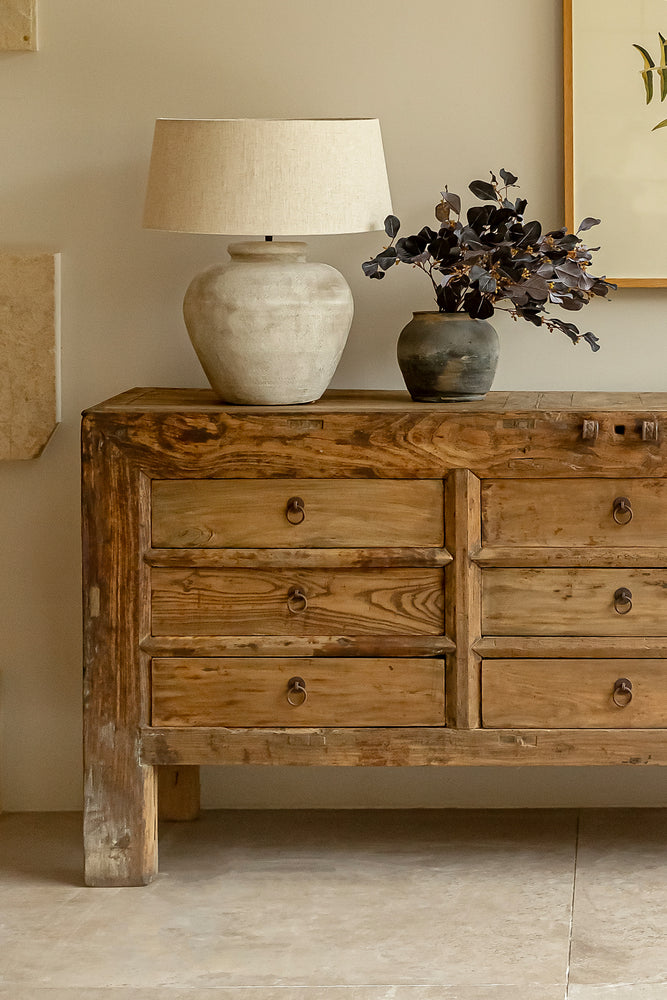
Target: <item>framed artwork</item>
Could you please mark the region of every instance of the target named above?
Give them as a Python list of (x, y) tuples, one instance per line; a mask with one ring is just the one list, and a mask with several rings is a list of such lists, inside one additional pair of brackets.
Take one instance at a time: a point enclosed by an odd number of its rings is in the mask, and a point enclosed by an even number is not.
[(566, 223), (574, 231), (586, 215), (603, 220), (594, 237), (602, 246), (595, 259), (596, 271), (625, 287), (667, 287), (667, 0), (564, 0), (565, 133)]

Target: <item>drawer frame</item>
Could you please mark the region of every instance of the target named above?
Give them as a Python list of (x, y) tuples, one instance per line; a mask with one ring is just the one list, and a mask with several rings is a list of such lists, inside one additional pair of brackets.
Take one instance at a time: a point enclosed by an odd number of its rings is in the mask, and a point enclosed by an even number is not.
[[(666, 554), (656, 549), (620, 552), (564, 549), (485, 551), (481, 543), (480, 482), (489, 478), (665, 477), (667, 449), (661, 437), (643, 442), (639, 429), (644, 421), (667, 420), (667, 394), (492, 393), (481, 402), (443, 406), (411, 403), (404, 393), (333, 393), (309, 407), (235, 407), (219, 404), (206, 390), (134, 390), (85, 412), (82, 427), (84, 614), (84, 837), (87, 885), (137, 885), (152, 881), (157, 871), (157, 773), (162, 767), (196, 767), (201, 764), (340, 765), (667, 765), (667, 730), (486, 730), (480, 727), (480, 664), (482, 655), (552, 655), (559, 641), (572, 656), (603, 655), (609, 637), (485, 638), (481, 632), (480, 575), (484, 565), (608, 565), (667, 566)], [(446, 566), (445, 636), (425, 638), (318, 636), (296, 642), (297, 656), (446, 655), (446, 727), (286, 728), (154, 727), (150, 725), (150, 659), (156, 655), (201, 654), (201, 637), (173, 636), (151, 638), (148, 597), (151, 565), (283, 565), (286, 557), (291, 565), (332, 566), (347, 558), (356, 566)], [(152, 548), (149, 527), (153, 479), (255, 478), (260, 475), (270, 478), (326, 478), (431, 479), (445, 481), (445, 550), (408, 546), (346, 552), (246, 550), (199, 552), (164, 551)], [(667, 636), (653, 636), (638, 654), (639, 637), (627, 637), (614, 656), (660, 656), (667, 647)], [(288, 642), (274, 637), (258, 649), (260, 655), (293, 655)], [(248, 638), (223, 642), (221, 655), (248, 655)], [(597, 422), (598, 438), (592, 443), (582, 438), (583, 420)], [(215, 655), (213, 637), (205, 655)]]

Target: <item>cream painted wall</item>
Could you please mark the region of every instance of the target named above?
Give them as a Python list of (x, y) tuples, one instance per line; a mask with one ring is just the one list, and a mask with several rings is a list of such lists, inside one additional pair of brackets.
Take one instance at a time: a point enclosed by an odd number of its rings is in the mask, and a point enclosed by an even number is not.
[[(43, 456), (32, 464), (0, 463), (0, 672), (2, 800), (6, 810), (67, 809), (80, 806), (80, 659), (78, 419), (81, 408), (133, 385), (205, 384), (180, 318), (181, 297), (193, 273), (224, 255), (224, 239), (143, 232), (139, 223), (155, 117), (285, 117), (378, 116), (382, 123), (395, 210), (408, 227), (425, 225), (443, 183), (462, 192), (466, 180), (504, 166), (518, 174), (535, 215), (553, 226), (562, 223), (562, 100), (560, 0), (386, 0), (374, 5), (352, 0), (60, 0), (40, 0), (40, 51), (35, 54), (0, 54), (0, 122), (3, 135), (0, 194), (0, 244), (7, 249), (57, 249), (63, 252), (63, 423)], [(220, 769), (205, 772), (204, 804), (257, 806), (667, 804), (660, 771), (381, 770)], [(667, 291), (626, 291), (589, 309), (585, 319), (602, 339), (598, 355), (530, 327), (500, 322), (503, 351), (495, 388), (660, 390), (666, 388), (665, 311)], [(312, 239), (313, 255), (340, 268), (352, 286), (358, 312), (334, 386), (402, 388), (394, 357), (396, 334), (415, 308), (430, 308), (429, 292), (407, 268), (381, 283), (364, 280), (359, 264), (381, 244), (380, 234)]]

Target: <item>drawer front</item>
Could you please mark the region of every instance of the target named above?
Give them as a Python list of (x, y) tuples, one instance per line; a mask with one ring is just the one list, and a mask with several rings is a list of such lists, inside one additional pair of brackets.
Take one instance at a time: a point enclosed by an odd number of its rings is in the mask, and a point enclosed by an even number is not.
[(427, 659), (297, 658), (157, 658), (152, 661), (152, 725), (157, 726), (224, 726), (228, 727), (263, 726), (444, 726), (444, 661)]
[(442, 481), (297, 480), (218, 480), (154, 481), (152, 489), (152, 543), (154, 547), (339, 547), (442, 546), (444, 542), (444, 493)]
[(483, 544), (491, 545), (542, 546), (667, 546), (667, 494), (664, 481), (659, 479), (575, 480), (487, 480), (482, 485)]
[(163, 569), (151, 570), (152, 635), (279, 635), (294, 636), (317, 635), (399, 634), (441, 635), (444, 630), (444, 572), (440, 569), (316, 570), (274, 571)]
[(490, 728), (663, 728), (667, 725), (667, 661), (658, 659), (580, 659), (576, 660), (521, 659), (517, 660), (484, 660), (482, 666), (482, 712), (483, 726)]
[(530, 569), (487, 569), (482, 572), (482, 632), (486, 635), (606, 635), (667, 635), (667, 570), (657, 569)]

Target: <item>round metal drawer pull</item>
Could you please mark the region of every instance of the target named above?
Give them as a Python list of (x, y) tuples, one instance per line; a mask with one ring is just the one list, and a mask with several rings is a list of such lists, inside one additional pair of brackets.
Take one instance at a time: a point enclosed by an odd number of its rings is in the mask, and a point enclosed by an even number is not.
[(296, 525), (304, 521), (306, 516), (304, 500), (298, 496), (293, 496), (287, 501), (286, 510), (286, 517), (289, 523)]
[(620, 525), (627, 525), (633, 518), (633, 511), (629, 498), (623, 497), (616, 497), (613, 502), (613, 518), (616, 523)]
[(615, 681), (612, 697), (614, 703), (617, 707), (622, 708), (626, 707), (631, 701), (633, 696), (632, 687), (632, 682), (627, 678), (620, 678)]
[(632, 608), (632, 593), (627, 587), (621, 587), (614, 592), (614, 608), (617, 613), (623, 615), (628, 614)]
[(294, 586), (289, 589), (287, 597), (287, 605), (290, 612), (294, 614), (304, 613), (308, 606), (308, 600), (306, 594), (298, 587)]
[(289, 679), (287, 683), (287, 700), (290, 705), (294, 707), (299, 707), (306, 702), (308, 695), (304, 679), (298, 676)]

